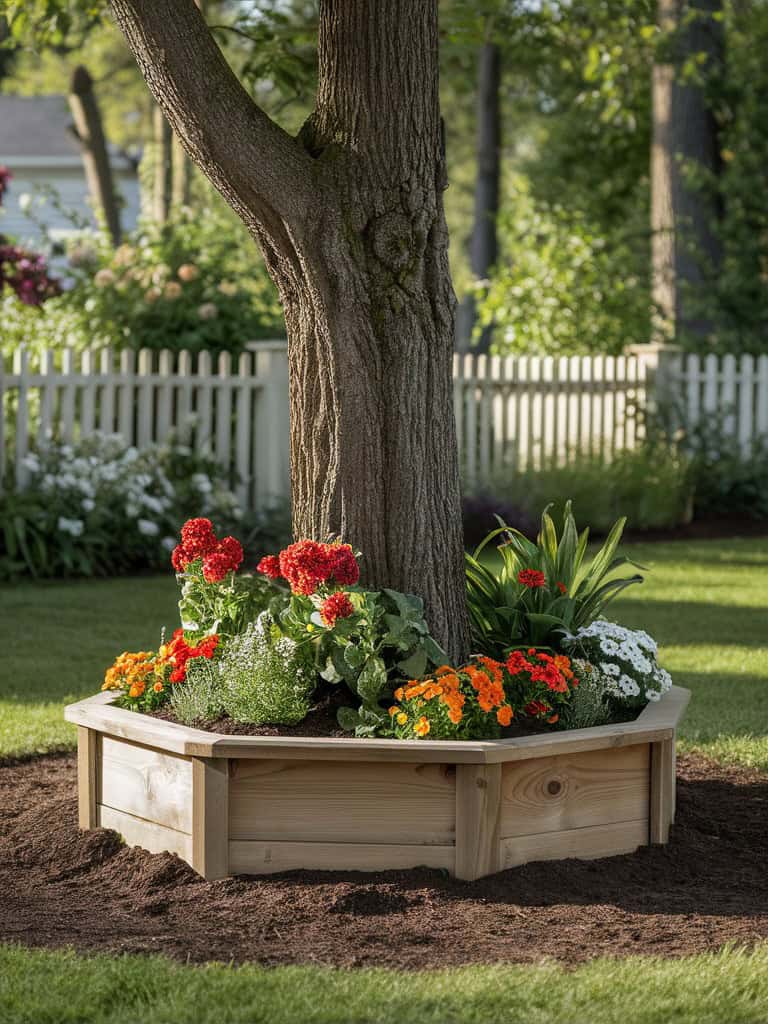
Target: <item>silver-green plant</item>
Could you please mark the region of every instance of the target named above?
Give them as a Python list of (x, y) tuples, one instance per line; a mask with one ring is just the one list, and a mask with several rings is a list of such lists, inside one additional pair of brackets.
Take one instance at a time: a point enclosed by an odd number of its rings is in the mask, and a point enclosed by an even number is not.
[(574, 658), (571, 662), (571, 667), (578, 680), (578, 685), (571, 690), (570, 699), (561, 705), (559, 726), (564, 729), (572, 729), (587, 728), (606, 724), (611, 720), (613, 711), (609, 696), (609, 678), (602, 674), (598, 668), (585, 660)]
[(220, 681), (220, 692), (223, 709), (233, 720), (258, 724), (296, 724), (306, 716), (311, 706), (311, 697), (317, 681), (316, 670), (307, 662), (307, 653), (291, 639), (282, 634), (269, 612), (264, 612), (241, 633), (228, 642), (221, 657), (216, 664)]
[(209, 721), (220, 716), (223, 710), (222, 695), (222, 686), (218, 663), (205, 658), (196, 658), (189, 662), (185, 682), (173, 685), (171, 692), (170, 706), (176, 718), (187, 726), (197, 722)]

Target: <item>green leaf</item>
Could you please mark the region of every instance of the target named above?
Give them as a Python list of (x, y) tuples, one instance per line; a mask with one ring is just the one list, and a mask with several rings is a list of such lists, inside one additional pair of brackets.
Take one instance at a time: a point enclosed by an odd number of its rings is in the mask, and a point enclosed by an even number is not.
[(425, 674), (427, 663), (427, 652), (423, 646), (419, 646), (408, 658), (397, 663), (397, 666), (405, 677), (411, 679), (417, 679), (421, 677)]
[(343, 654), (344, 660), (346, 664), (350, 668), (355, 670), (361, 667), (365, 659), (365, 655), (356, 644), (350, 643), (344, 647)]
[(353, 732), (360, 723), (360, 716), (356, 709), (349, 707), (340, 707), (337, 712), (337, 720), (341, 728), (347, 731)]
[(370, 704), (375, 704), (387, 682), (387, 673), (384, 661), (379, 656), (372, 656), (367, 659), (357, 680), (357, 692), (363, 702)]

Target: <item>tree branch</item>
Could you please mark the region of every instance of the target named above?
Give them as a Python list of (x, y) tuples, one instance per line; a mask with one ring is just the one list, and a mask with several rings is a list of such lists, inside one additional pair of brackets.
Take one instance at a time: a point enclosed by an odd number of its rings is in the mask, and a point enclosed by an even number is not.
[(110, 0), (111, 9), (155, 98), (192, 160), (196, 163), (250, 228), (259, 233), (276, 231), (278, 219), (291, 230), (303, 223), (315, 190), (312, 160), (297, 142), (255, 104), (225, 60), (194, 0)]

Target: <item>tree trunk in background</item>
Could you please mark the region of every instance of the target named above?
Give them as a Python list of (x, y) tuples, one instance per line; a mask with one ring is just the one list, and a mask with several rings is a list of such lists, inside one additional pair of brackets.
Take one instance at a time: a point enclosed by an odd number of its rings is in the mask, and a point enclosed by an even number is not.
[(192, 0), (112, 0), (112, 7), (155, 96), (192, 157), (241, 216), (259, 242), (284, 305), (289, 344), (293, 521), (295, 536), (323, 539), (338, 534), (363, 552), (364, 583), (422, 595), (432, 632), (456, 661), (468, 655), (469, 637), (465, 592), (457, 446), (452, 406), (452, 360), (455, 300), (450, 279), (442, 193), (446, 185), (439, 116), (437, 0), (360, 0), (352, 5), (325, 0), (320, 5), (317, 109), (294, 140), (255, 106), (226, 65)]
[(152, 219), (159, 224), (163, 224), (167, 219), (170, 206), (171, 130), (160, 106), (154, 105), (153, 110), (152, 177), (153, 182), (152, 191)]
[(690, 298), (692, 291), (705, 286), (707, 273), (717, 272), (722, 256), (716, 227), (721, 211), (716, 187), (692, 185), (686, 178), (691, 169), (718, 178), (721, 168), (717, 125), (702, 86), (684, 81), (681, 72), (686, 60), (699, 53), (706, 54), (705, 75), (723, 59), (723, 36), (721, 23), (712, 17), (723, 9), (720, 0), (659, 0), (658, 12), (660, 29), (669, 37), (667, 63), (657, 63), (653, 70), (653, 132), (651, 160), (652, 296), (658, 314), (656, 336), (662, 341), (686, 331), (706, 336), (712, 327), (696, 310)]
[(70, 84), (69, 105), (73, 117), (76, 134), (81, 148), (86, 178), (93, 203), (103, 218), (114, 245), (119, 245), (121, 236), (120, 211), (114, 187), (112, 173), (100, 111), (93, 87), (93, 80), (85, 67), (79, 65), (73, 72)]
[[(172, 133), (171, 142), (170, 166), (171, 174), (171, 208), (176, 209), (182, 206), (189, 206), (191, 195), (192, 165), (181, 140), (176, 133)], [(207, 8), (206, 0), (195, 0), (197, 7), (206, 18)]]
[[(474, 280), (486, 280), (498, 257), (496, 220), (499, 207), (501, 160), (501, 120), (500, 105), (501, 63), (499, 46), (487, 41), (480, 49), (477, 112), (477, 175), (476, 179), (473, 228), (470, 244), (470, 264)], [(458, 315), (457, 346), (460, 351), (469, 351), (476, 318), (476, 304), (474, 295), (470, 294), (463, 299)], [(492, 327), (488, 326), (483, 329), (475, 349), (478, 353), (488, 352), (492, 338)]]

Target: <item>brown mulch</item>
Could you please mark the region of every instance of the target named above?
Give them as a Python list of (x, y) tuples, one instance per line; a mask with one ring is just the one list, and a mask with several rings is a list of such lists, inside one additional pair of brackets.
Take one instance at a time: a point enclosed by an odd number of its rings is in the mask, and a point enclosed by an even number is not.
[(430, 869), (372, 874), (299, 872), (205, 883), (177, 858), (123, 847), (115, 833), (103, 830), (80, 834), (76, 825), (75, 759), (70, 755), (44, 757), (0, 766), (0, 940), (50, 947), (70, 945), (81, 951), (158, 952), (183, 960), (257, 961), (265, 964), (320, 963), (344, 966), (436, 967), (478, 962), (531, 962), (549, 956), (569, 964), (600, 955), (622, 956), (639, 953), (678, 956), (717, 948), (727, 942), (748, 946), (768, 936), (768, 873), (764, 867), (768, 830), (768, 777), (745, 769), (723, 767), (699, 757), (684, 757), (679, 762), (678, 819), (669, 845), (601, 861), (530, 864), (474, 883), (459, 882)]

